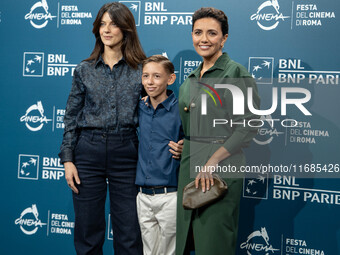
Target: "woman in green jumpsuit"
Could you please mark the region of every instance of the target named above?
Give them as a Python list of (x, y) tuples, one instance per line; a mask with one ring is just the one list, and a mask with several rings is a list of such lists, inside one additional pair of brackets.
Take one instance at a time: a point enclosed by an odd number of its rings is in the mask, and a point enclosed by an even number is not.
[[(201, 188), (203, 193), (208, 191), (213, 182), (211, 171), (197, 171), (197, 169), (214, 169), (219, 170), (217, 166), (237, 170), (246, 163), (242, 148), (247, 147), (257, 132), (256, 123), (259, 117), (250, 112), (247, 103), (248, 87), (252, 93), (252, 105), (255, 109), (259, 109), (259, 99), (255, 81), (243, 66), (231, 60), (227, 54), (221, 52), (228, 36), (228, 19), (222, 11), (212, 8), (201, 8), (194, 13), (192, 34), (193, 42), (196, 51), (203, 59), (202, 64), (190, 74), (180, 88), (179, 97), (180, 114), (185, 135), (184, 145), (179, 176), (178, 191), (176, 255), (188, 254), (188, 242), (193, 236), (196, 255), (235, 255), (237, 236), (239, 208), (242, 186), (242, 178), (238, 175), (233, 175), (229, 173), (218, 173), (228, 183), (228, 192), (223, 198), (210, 205), (193, 210), (187, 210), (183, 208), (182, 203), (183, 187), (195, 179), (197, 188)], [(215, 84), (230, 84), (229, 89)], [(243, 102), (240, 93), (244, 95)]]

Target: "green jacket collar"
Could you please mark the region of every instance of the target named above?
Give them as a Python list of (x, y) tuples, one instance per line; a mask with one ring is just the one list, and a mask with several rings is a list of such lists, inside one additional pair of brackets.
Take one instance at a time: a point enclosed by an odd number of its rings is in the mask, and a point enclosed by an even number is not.
[[(216, 61), (214, 65), (206, 72), (210, 72), (217, 69), (224, 70), (226, 63), (230, 61), (230, 57), (229, 56), (225, 51)], [(198, 78), (200, 77), (200, 73), (203, 65), (203, 62), (202, 62), (197, 69), (196, 69), (187, 77), (191, 77), (196, 76), (194, 77)]]

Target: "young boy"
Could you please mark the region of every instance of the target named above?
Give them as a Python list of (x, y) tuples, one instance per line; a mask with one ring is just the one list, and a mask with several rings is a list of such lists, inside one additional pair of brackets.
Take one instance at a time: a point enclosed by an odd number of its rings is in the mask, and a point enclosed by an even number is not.
[[(176, 230), (177, 179), (179, 166), (179, 156), (174, 156), (170, 153), (176, 153), (171, 148), (175, 149), (173, 141), (178, 141), (182, 139), (183, 135), (177, 99), (172, 91), (167, 90), (167, 86), (173, 84), (176, 78), (173, 65), (167, 58), (160, 55), (155, 55), (146, 59), (143, 63), (142, 83), (148, 95), (148, 102), (140, 101), (139, 108), (139, 126), (140, 128), (139, 139), (138, 163), (137, 168), (136, 183), (139, 187), (139, 192), (137, 198), (137, 212), (142, 235), (144, 255), (175, 254)], [(178, 144), (182, 144), (181, 140)]]

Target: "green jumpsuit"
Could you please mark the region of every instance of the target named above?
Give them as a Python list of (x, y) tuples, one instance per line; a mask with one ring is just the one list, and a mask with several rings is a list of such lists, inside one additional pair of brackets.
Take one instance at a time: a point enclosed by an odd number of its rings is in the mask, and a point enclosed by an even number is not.
[[(237, 237), (239, 208), (242, 186), (242, 178), (233, 178), (227, 173), (220, 174), (226, 181), (228, 185), (228, 193), (220, 200), (207, 206), (193, 210), (184, 209), (182, 205), (183, 187), (196, 178), (195, 170), (197, 166), (203, 166), (215, 151), (223, 145), (232, 155), (220, 162), (218, 166), (233, 166), (238, 169), (246, 163), (242, 148), (248, 146), (253, 137), (257, 134), (257, 130), (254, 126), (259, 117), (250, 112), (247, 106), (247, 88), (252, 88), (252, 100), (254, 108), (259, 109), (260, 101), (255, 81), (244, 67), (230, 59), (227, 53), (223, 53), (209, 70), (200, 78), (201, 65), (193, 71), (180, 87), (179, 96), (179, 102), (180, 114), (185, 135), (184, 145), (179, 174), (178, 192), (177, 221), (176, 254), (182, 255), (185, 250), (189, 229), (191, 224), (194, 236), (195, 249), (196, 255), (231, 255), (235, 253)], [(244, 114), (233, 114), (233, 95), (229, 89), (222, 88), (211, 90), (217, 84), (231, 84), (238, 87), (244, 94)], [(202, 115), (202, 94), (209, 94), (206, 98), (206, 114)], [(214, 119), (218, 119), (223, 122), (228, 121), (228, 123), (213, 126)], [(209, 142), (203, 142), (193, 137), (206, 137)], [(249, 119), (253, 125), (246, 125)], [(219, 143), (211, 142), (219, 139)], [(220, 137), (224, 138), (221, 143)]]

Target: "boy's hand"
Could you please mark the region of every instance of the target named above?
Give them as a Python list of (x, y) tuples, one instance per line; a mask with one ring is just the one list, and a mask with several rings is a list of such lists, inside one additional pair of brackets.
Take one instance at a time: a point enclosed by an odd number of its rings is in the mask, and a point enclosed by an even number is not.
[(148, 96), (144, 96), (146, 97), (142, 97), (141, 100), (144, 101), (145, 105), (149, 106), (148, 105), (147, 100), (148, 100)]
[(170, 143), (168, 144), (171, 149), (168, 150), (173, 154), (173, 158), (178, 159), (180, 159), (183, 149), (183, 139), (177, 142), (177, 143), (172, 141), (168, 142)]

